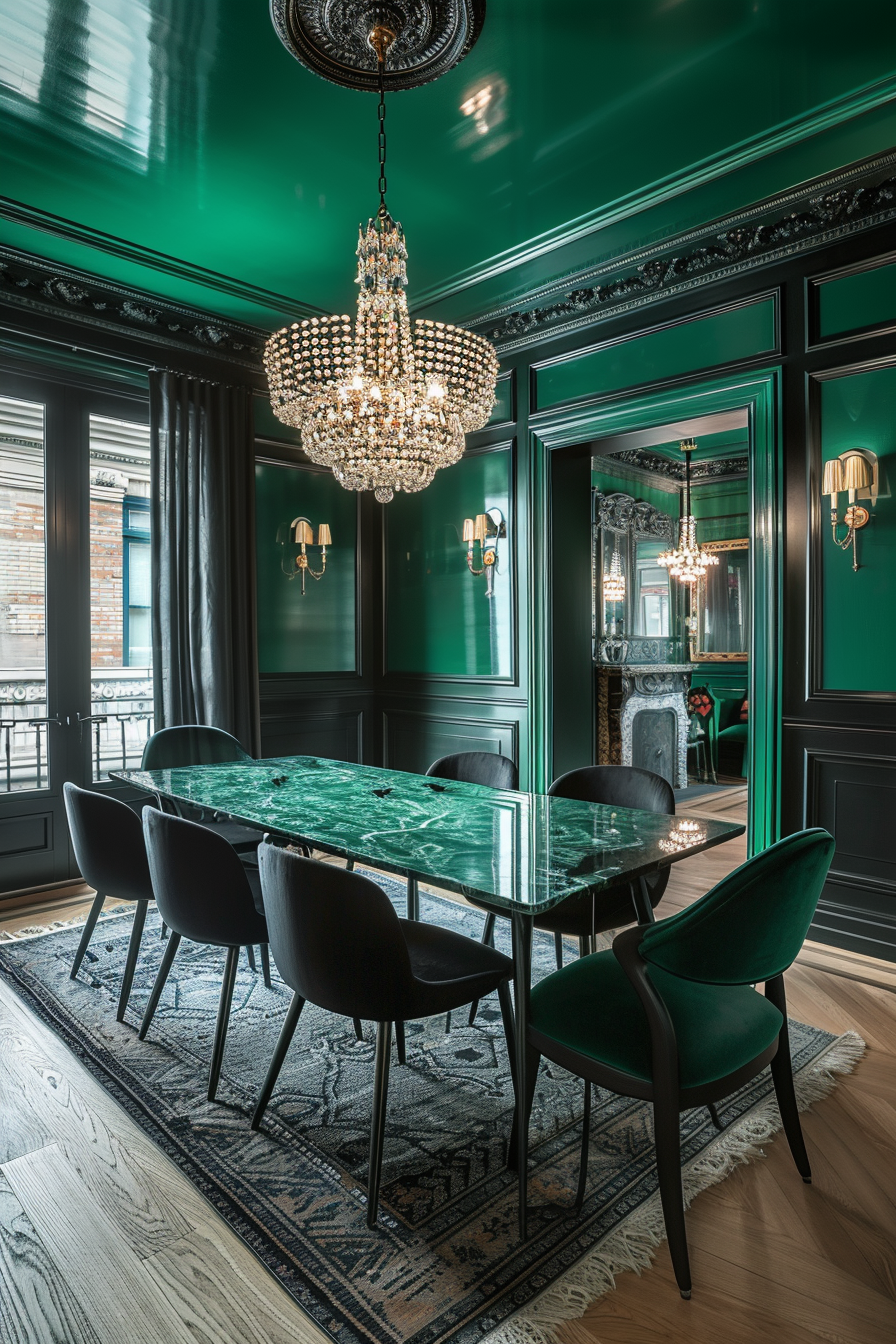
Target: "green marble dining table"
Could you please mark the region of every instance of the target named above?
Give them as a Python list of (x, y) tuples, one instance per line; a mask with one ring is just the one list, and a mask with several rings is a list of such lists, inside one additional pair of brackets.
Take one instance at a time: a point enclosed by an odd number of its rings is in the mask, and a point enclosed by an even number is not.
[[(633, 896), (633, 922), (653, 919), (644, 879), (659, 869), (742, 834), (745, 826), (722, 821), (685, 818), (532, 793), (509, 791), (322, 758), (303, 756), (188, 766), (162, 770), (113, 772), (113, 778), (175, 804), (215, 811), (284, 840), (307, 843), (319, 850), (408, 878), (408, 917), (418, 918), (417, 883), (422, 880), (501, 909), (511, 918), (516, 1026), (514, 1081), (518, 1096), (526, 1096), (526, 1047), (533, 919), (570, 896), (628, 885)], [(517, 1107), (517, 1135), (520, 1152), (525, 1134), (522, 1111)], [(520, 1234), (526, 1235), (526, 1207), (520, 1202)]]
[(436, 885), (532, 917), (575, 894), (630, 883), (666, 865), (743, 833), (743, 826), (720, 821), (703, 821), (684, 830), (677, 817), (525, 792), (508, 791), (316, 757), (286, 757), (249, 763), (231, 762), (160, 770), (115, 772), (116, 779), (173, 801), (218, 812), (276, 836), (309, 843), (323, 851)]

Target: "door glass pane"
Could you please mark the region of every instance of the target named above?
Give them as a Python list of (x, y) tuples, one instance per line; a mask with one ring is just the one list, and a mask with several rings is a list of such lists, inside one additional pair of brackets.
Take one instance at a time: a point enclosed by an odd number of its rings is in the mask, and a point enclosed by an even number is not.
[(45, 601), (46, 569), (45, 517), (44, 406), (0, 396), (0, 793), (48, 787), (46, 714)]
[(149, 482), (149, 428), (144, 425), (92, 415), (90, 419), (90, 566), (91, 624), (91, 752), (94, 780), (106, 778), (109, 770), (139, 766), (145, 741), (152, 730), (153, 697), (150, 630), (151, 612)]

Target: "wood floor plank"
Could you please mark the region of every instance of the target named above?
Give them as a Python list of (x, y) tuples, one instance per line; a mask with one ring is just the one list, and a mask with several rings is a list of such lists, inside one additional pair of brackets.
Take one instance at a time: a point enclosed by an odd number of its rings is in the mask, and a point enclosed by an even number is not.
[(145, 1268), (191, 1331), (197, 1343), (218, 1344), (224, 1338), (236, 1338), (249, 1344), (315, 1344), (320, 1336), (316, 1327), (282, 1299), (282, 1295), (270, 1293), (271, 1277), (258, 1262), (234, 1257), (226, 1240), (202, 1233), (169, 1247), (145, 1262)]
[(190, 1344), (194, 1336), (155, 1281), (146, 1273), (143, 1262), (107, 1220), (104, 1209), (58, 1147), (51, 1146), (23, 1156), (5, 1165), (2, 1171), (54, 1262), (76, 1291), (102, 1344), (160, 1344)]
[(0, 1171), (0, 1336), (5, 1344), (100, 1344), (86, 1313), (67, 1280), (48, 1253), (37, 1232), (5, 1177)]
[[(149, 1255), (187, 1235), (193, 1227), (176, 1205), (163, 1172), (160, 1180), (157, 1150), (147, 1141), (135, 1143), (110, 1129), (96, 1105), (83, 1096), (67, 1070), (58, 1066), (10, 1017), (0, 1018), (0, 1061), (3, 1073), (2, 1092), (15, 1089), (19, 1106), (17, 1133), (21, 1152), (6, 1151), (4, 1162), (54, 1141), (101, 1204), (105, 1214), (138, 1255)], [(34, 1125), (31, 1137), (22, 1129), (26, 1117)]]

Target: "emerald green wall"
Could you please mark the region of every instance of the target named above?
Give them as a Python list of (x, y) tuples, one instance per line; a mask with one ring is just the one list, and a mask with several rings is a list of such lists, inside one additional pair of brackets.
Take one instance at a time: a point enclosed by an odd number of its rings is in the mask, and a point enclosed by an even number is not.
[[(299, 674), (354, 671), (356, 664), (356, 540), (357, 496), (344, 490), (329, 472), (258, 461), (256, 465), (256, 534), (259, 673)], [(330, 523), (333, 542), (327, 553), (326, 572), (321, 580), (306, 579), (306, 596), (301, 595), (301, 577), (290, 579), (281, 570), (281, 551), (276, 539), (279, 527), (299, 516), (307, 516), (316, 532), (321, 521)], [(308, 553), (311, 567), (320, 570), (320, 551), (315, 547)]]
[(696, 370), (708, 369), (773, 350), (777, 343), (776, 302), (770, 297), (621, 340), (536, 368), (536, 401), (538, 409), (545, 409), (581, 396), (595, 396), (668, 379)]
[[(833, 545), (830, 532), (827, 496), (822, 501), (821, 551), (823, 583), (821, 634), (821, 685), (824, 690), (896, 692), (896, 605), (896, 502), (891, 495), (896, 476), (896, 367), (887, 367), (823, 381), (821, 385), (821, 449), (823, 462), (852, 447), (865, 447), (880, 457), (881, 491), (870, 521), (858, 536), (859, 571), (853, 572), (851, 550), (846, 554)], [(841, 518), (848, 498), (840, 494)]]
[[(398, 494), (385, 510), (386, 586), (386, 667), (389, 672), (424, 673), (431, 677), (456, 676), (510, 678), (512, 671), (513, 631), (511, 479), (512, 449), (508, 446), (467, 456), (458, 464), (438, 472), (432, 485), (418, 494)], [(507, 519), (508, 537), (499, 541), (499, 557), (492, 598), (486, 598), (486, 576), (474, 577), (466, 565), (466, 548), (461, 541), (464, 518), (498, 507)]]
[(892, 263), (862, 270), (818, 285), (818, 325), (820, 338), (827, 339), (838, 334), (891, 322), (896, 318), (896, 264)]

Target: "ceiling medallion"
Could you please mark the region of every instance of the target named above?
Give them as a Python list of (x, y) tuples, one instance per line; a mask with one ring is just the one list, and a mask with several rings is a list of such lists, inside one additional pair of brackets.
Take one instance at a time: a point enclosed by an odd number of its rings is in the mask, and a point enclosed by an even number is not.
[(313, 461), (330, 468), (345, 489), (374, 491), (377, 500), (386, 504), (397, 491), (417, 492), (430, 484), (437, 470), (460, 460), (465, 448), (465, 433), (484, 427), (492, 411), (499, 362), (488, 340), (461, 328), (425, 319), (410, 320), (405, 290), (407, 251), (401, 224), (392, 219), (386, 204), (385, 63), (393, 33), (378, 26), (369, 36), (378, 58), (380, 203), (377, 215), (359, 230), (357, 283), (359, 290), (354, 328), (348, 315), (306, 319), (274, 333), (265, 344), (265, 364), (274, 412), (281, 421), (301, 430), (303, 450)]
[(485, 15), (485, 0), (345, 0), (270, 0), (271, 19), (281, 41), (298, 61), (322, 77), (349, 88), (368, 90), (378, 89), (378, 62), (368, 37), (375, 28), (384, 28), (394, 35), (384, 82), (388, 90), (408, 89), (428, 83), (454, 67), (468, 54), (480, 35)]

